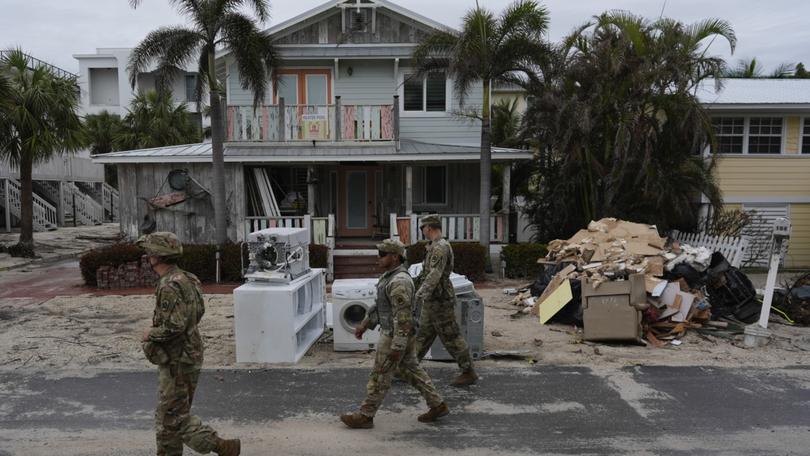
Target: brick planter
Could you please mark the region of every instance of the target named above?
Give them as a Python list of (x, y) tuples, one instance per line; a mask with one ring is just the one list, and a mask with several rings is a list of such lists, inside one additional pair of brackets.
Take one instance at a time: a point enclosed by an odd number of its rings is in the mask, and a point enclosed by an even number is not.
[(154, 287), (157, 281), (158, 277), (151, 268), (146, 258), (139, 261), (128, 262), (119, 266), (101, 266), (96, 270), (97, 287), (101, 289), (113, 289), (136, 288)]

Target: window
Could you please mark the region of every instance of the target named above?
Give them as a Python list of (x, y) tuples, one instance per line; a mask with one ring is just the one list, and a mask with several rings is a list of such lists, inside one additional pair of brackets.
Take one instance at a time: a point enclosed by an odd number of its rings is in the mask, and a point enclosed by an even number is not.
[(444, 166), (424, 166), (424, 202), (427, 204), (446, 204), (447, 200), (446, 196), (447, 184), (447, 168)]
[(282, 74), (279, 79), (278, 96), (279, 99), (284, 98), (285, 105), (298, 105), (298, 74)]
[(711, 152), (721, 154), (781, 154), (783, 138), (783, 117), (714, 117), (712, 121), (715, 132), (716, 142), (716, 148)]
[(780, 154), (782, 147), (782, 128), (783, 122), (782, 118), (776, 117), (752, 117), (749, 122), (748, 153), (753, 154)]
[(802, 138), (802, 143), (801, 154), (810, 154), (810, 118), (805, 118), (803, 123)]
[(185, 77), (185, 81), (186, 101), (191, 102), (196, 100), (196, 95), (197, 75), (193, 74), (186, 74)]
[(745, 120), (743, 117), (717, 117), (712, 119), (716, 137), (716, 149), (713, 153), (727, 154), (736, 153), (742, 153), (743, 149)]
[(428, 74), (424, 79), (418, 79), (412, 74), (406, 74), (404, 78), (403, 89), (403, 107), (404, 111), (417, 112), (446, 112), (447, 106), (446, 74), (442, 72)]
[(352, 32), (368, 32), (369, 24), (370, 23), (369, 16), (370, 10), (365, 8), (361, 9), (347, 9), (347, 13), (349, 16), (349, 27)]

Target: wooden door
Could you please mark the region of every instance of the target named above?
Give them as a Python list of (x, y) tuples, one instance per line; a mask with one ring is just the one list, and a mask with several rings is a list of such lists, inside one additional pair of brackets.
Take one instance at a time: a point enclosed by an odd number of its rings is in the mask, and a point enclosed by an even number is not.
[(353, 166), (351, 167), (340, 167), (338, 171), (338, 235), (342, 237), (370, 237), (374, 234), (376, 220), (375, 213), (377, 196), (375, 179), (381, 167), (369, 166)]

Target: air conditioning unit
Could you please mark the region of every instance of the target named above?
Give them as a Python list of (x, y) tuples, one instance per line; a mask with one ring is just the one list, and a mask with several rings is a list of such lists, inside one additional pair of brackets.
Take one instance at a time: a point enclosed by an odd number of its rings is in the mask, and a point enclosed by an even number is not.
[(325, 286), (325, 271), (321, 269), (312, 269), (303, 276), (285, 284), (256, 281), (246, 283), (234, 290), (234, 313), (237, 362), (272, 363), (297, 363), (324, 332), (325, 324), (326, 293)]
[[(457, 295), (455, 308), (456, 320), (459, 325), (461, 334), (465, 339), (469, 347), (472, 359), (479, 359), (483, 353), (484, 323), (484, 307), (482, 298), (474, 292)], [(438, 336), (425, 356), (425, 359), (436, 360), (452, 360), (453, 358), (447, 351)]]
[(244, 277), (250, 281), (262, 281), (287, 283), (309, 273), (309, 231), (305, 228), (269, 228), (248, 234), (247, 242), (250, 262)]

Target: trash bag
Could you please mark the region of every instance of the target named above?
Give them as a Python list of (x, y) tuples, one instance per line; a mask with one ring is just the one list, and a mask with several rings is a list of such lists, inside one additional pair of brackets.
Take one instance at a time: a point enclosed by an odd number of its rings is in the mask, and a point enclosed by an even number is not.
[(544, 291), (551, 281), (554, 275), (555, 275), (567, 266), (561, 262), (556, 264), (545, 264), (543, 270), (539, 275), (530, 288), (530, 292), (533, 297), (539, 297)]
[(676, 281), (682, 278), (686, 281), (690, 288), (695, 289), (700, 289), (705, 285), (706, 279), (705, 273), (699, 271), (687, 263), (680, 263), (675, 266), (672, 271), (666, 273), (664, 278), (671, 282)]
[(810, 326), (810, 274), (806, 274), (795, 281), (791, 288), (787, 290), (787, 294), (781, 307), (784, 312), (798, 325), (806, 326)]
[(721, 253), (717, 252), (713, 254), (710, 266), (707, 270), (707, 278), (706, 289), (712, 313), (712, 319), (723, 317), (732, 317), (746, 323), (752, 323), (757, 321), (761, 308), (761, 304), (757, 298), (755, 289), (749, 278), (738, 269), (730, 265)]

